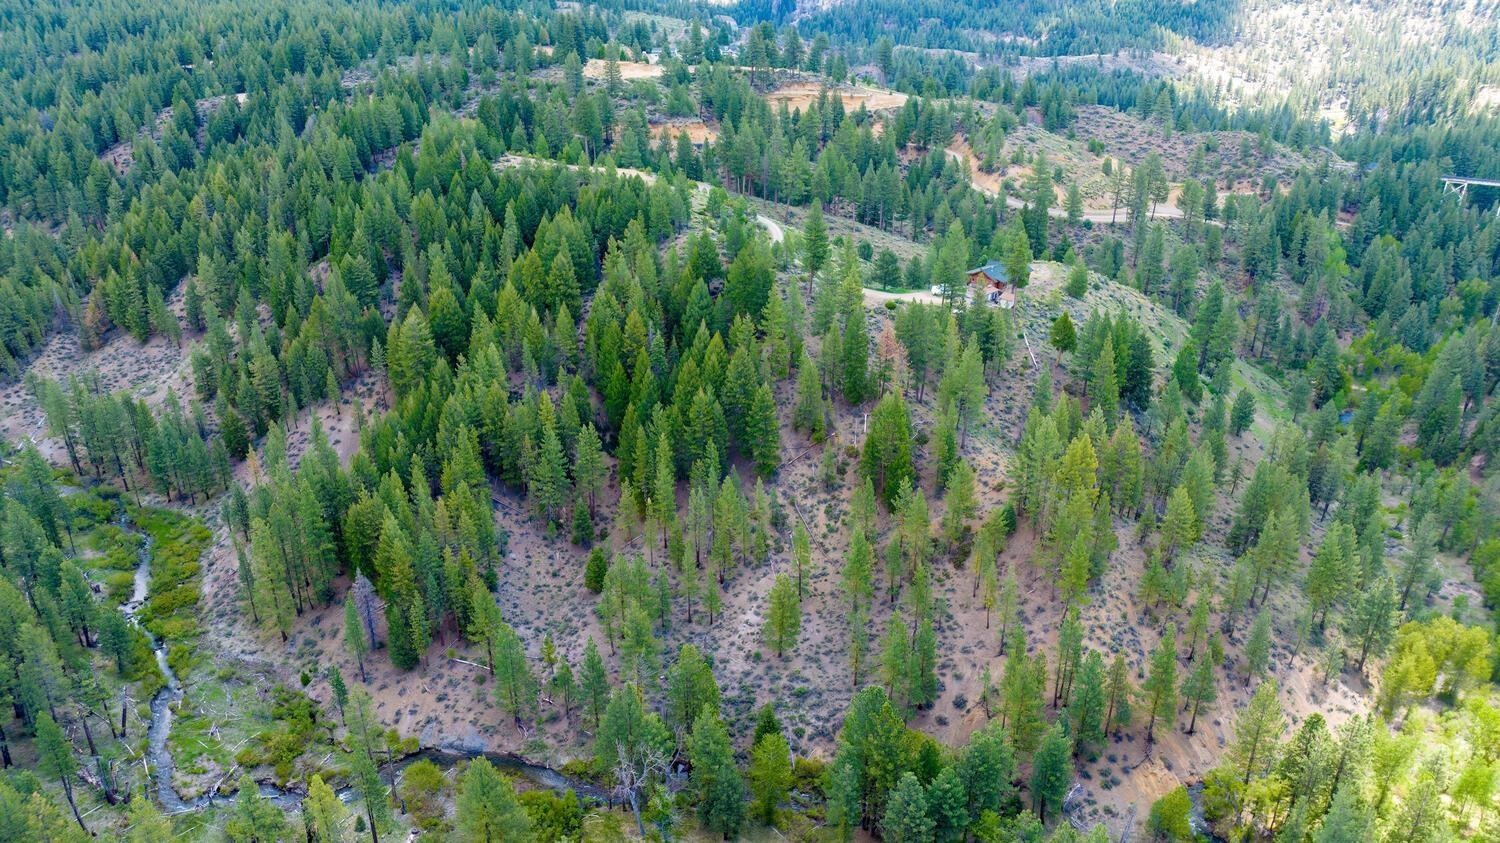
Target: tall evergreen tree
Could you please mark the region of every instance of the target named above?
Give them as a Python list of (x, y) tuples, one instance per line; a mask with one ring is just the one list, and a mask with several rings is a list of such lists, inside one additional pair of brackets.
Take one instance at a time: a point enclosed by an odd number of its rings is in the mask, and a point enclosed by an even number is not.
[(744, 820), (744, 785), (734, 763), (733, 754), (728, 735), (717, 712), (706, 705), (696, 719), (688, 745), (688, 753), (692, 768), (692, 785), (697, 797), (699, 819), (705, 829), (720, 835), (727, 840), (737, 835)]
[(1175, 723), (1178, 699), (1176, 637), (1175, 627), (1170, 625), (1150, 657), (1149, 670), (1141, 689), (1148, 717), (1147, 738), (1148, 743), (1153, 740), (1154, 728), (1159, 719), (1168, 729)]
[(1072, 782), (1072, 742), (1063, 725), (1059, 724), (1049, 729), (1041, 741), (1033, 760), (1031, 784), (1033, 807), (1041, 821), (1045, 823), (1049, 809), (1055, 812), (1060, 811), (1063, 801)]
[(790, 749), (784, 737), (778, 732), (769, 732), (755, 741), (752, 748), (748, 774), (750, 790), (753, 796), (755, 813), (762, 823), (774, 826), (776, 822), (777, 807), (787, 799), (793, 781)]

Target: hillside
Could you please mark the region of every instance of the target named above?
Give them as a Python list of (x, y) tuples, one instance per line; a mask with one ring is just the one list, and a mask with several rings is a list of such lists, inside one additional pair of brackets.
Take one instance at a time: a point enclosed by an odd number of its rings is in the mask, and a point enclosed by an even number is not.
[(431, 5), (363, 0), (157, 0), (130, 7), (46, 2), (0, 13), (0, 322), (0, 703), (0, 840), (461, 841), (785, 840), (962, 843), (1193, 840), (1416, 843), (1499, 838), (1500, 490), (1492, 464), (1500, 433), (1500, 221), (1491, 190), (1445, 191), (1440, 175), (1500, 168), (1500, 133), (1483, 106), (1494, 79), (1496, 18), (1476, 3), (1139, 2), (706, 4)]

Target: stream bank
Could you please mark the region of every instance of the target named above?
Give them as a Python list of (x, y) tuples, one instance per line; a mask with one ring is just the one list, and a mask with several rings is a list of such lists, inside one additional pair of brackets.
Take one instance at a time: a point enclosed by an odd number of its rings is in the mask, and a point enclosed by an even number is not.
[[(120, 606), (128, 622), (146, 637), (165, 682), (151, 700), (145, 759), (157, 801), (167, 814), (177, 814), (201, 810), (233, 799), (233, 795), (218, 795), (213, 791), (185, 800), (172, 783), (175, 767), (169, 746), (174, 707), (184, 698), (182, 684), (169, 662), (167, 642), (158, 638), (141, 621), (140, 616), (149, 596), (154, 540), (150, 534), (133, 524), (122, 506), (117, 523), (121, 529), (140, 537), (140, 543), (130, 599)], [(406, 767), (420, 760), (428, 760), (445, 770), (463, 761), (483, 756), (497, 768), (524, 780), (536, 787), (560, 792), (572, 789), (584, 802), (607, 803), (609, 793), (602, 787), (569, 777), (552, 768), (509, 753), (475, 752), (439, 747), (423, 747), (415, 752), (380, 765), (380, 771), (393, 783)], [(306, 794), (305, 790), (281, 787), (265, 781), (259, 783), (260, 794), (285, 810), (299, 808)], [(353, 797), (352, 788), (345, 787), (336, 792), (347, 802)]]

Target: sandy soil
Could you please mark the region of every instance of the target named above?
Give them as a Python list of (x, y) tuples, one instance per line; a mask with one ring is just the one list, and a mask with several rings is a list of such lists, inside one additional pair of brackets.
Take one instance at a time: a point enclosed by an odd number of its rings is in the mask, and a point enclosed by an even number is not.
[(652, 136), (658, 138), (665, 134), (675, 139), (684, 132), (688, 135), (690, 140), (695, 146), (699, 146), (716, 141), (720, 135), (719, 131), (716, 127), (712, 127), (701, 121), (669, 122), (651, 125)]
[[(902, 93), (861, 86), (843, 86), (830, 89), (830, 96), (838, 94), (847, 112), (856, 110), (862, 105), (869, 111), (898, 108), (904, 105), (908, 97)], [(781, 86), (766, 95), (766, 99), (775, 107), (784, 101), (790, 110), (805, 110), (819, 99), (822, 88), (822, 83), (810, 81), (795, 81)]]
[(1001, 172), (986, 172), (980, 168), (978, 159), (966, 139), (957, 135), (945, 150), (948, 157), (967, 165), (970, 171), (971, 186), (989, 196), (999, 196), (1003, 179)]
[[(665, 71), (661, 65), (643, 62), (626, 61), (622, 60), (617, 62), (622, 80), (626, 81), (642, 79), (652, 79), (661, 77)], [(583, 69), (584, 76), (591, 79), (602, 80), (606, 79), (608, 73), (606, 60), (598, 59), (589, 59)]]
[(1478, 114), (1488, 111), (1500, 110), (1500, 85), (1482, 85), (1476, 91), (1473, 99), (1470, 104), (1469, 110), (1470, 114)]

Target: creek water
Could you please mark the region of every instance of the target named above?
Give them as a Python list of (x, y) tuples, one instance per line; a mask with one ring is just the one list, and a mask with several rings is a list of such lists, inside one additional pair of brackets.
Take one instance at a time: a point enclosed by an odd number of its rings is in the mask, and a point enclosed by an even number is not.
[(141, 621), (139, 616), (145, 605), (149, 594), (153, 540), (149, 534), (130, 523), (122, 510), (119, 522), (121, 528), (139, 537), (140, 542), (131, 598), (120, 608), (126, 618), (145, 635), (164, 679), (164, 684), (151, 699), (146, 756), (146, 761), (158, 800), (167, 813), (177, 813), (201, 807), (210, 801), (202, 798), (190, 801), (184, 800), (172, 784), (174, 765), (168, 745), (172, 718), (172, 705), (183, 697), (181, 685), (169, 662), (166, 644), (155, 636)]
[[(183, 697), (182, 686), (169, 661), (167, 644), (145, 627), (139, 617), (149, 595), (153, 541), (151, 535), (132, 524), (122, 510), (117, 522), (120, 528), (137, 536), (141, 539), (130, 599), (120, 607), (124, 617), (146, 636), (165, 682), (151, 700), (146, 759), (158, 801), (166, 813), (175, 814), (200, 810), (234, 797), (206, 793), (191, 799), (184, 799), (173, 784), (174, 762), (168, 745), (172, 726), (173, 708)], [(399, 772), (419, 760), (428, 760), (445, 769), (482, 755), (496, 767), (537, 787), (561, 792), (571, 790), (586, 802), (605, 802), (609, 797), (604, 788), (566, 776), (557, 770), (508, 753), (468, 753), (433, 747), (425, 747), (414, 753), (381, 764), (381, 771), (394, 783)], [(299, 808), (306, 791), (290, 787), (284, 788), (268, 782), (259, 782), (260, 794), (284, 809)], [(349, 802), (353, 797), (352, 788), (345, 787), (337, 791), (340, 798)]]

